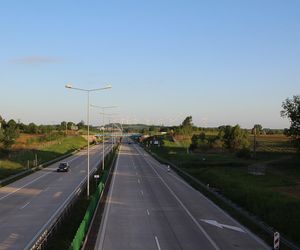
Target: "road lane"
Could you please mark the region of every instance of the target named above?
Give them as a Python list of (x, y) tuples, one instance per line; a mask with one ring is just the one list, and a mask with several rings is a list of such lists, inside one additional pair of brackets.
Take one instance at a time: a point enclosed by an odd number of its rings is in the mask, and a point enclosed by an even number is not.
[[(193, 188), (182, 179), (174, 172), (169, 173), (167, 170), (167, 166), (163, 165), (158, 162), (150, 155), (140, 148), (138, 148), (150, 168), (155, 168), (155, 171), (161, 176), (171, 189), (194, 216), (217, 244), (222, 246), (222, 249), (229, 249), (235, 247), (245, 249), (257, 249), (268, 248), (263, 241), (253, 234), (246, 228), (241, 225), (199, 192)], [(204, 222), (204, 220), (215, 220), (220, 223), (230, 226), (236, 227), (245, 232), (245, 233), (238, 232), (224, 228), (220, 228)]]
[[(87, 168), (86, 170), (87, 162), (86, 151), (84, 150), (64, 160), (70, 162), (70, 171), (66, 173), (56, 173), (59, 162), (25, 177), (0, 189), (0, 249), (24, 249), (33, 238), (37, 235), (40, 230), (53, 216), (59, 208), (73, 192), (80, 183), (86, 179)], [(102, 159), (102, 145), (90, 148), (90, 172), (99, 164)]]
[[(112, 250), (117, 249), (213, 249), (264, 249), (268, 248), (263, 242), (234, 220), (200, 193), (192, 188), (173, 172), (168, 172), (166, 166), (159, 163), (137, 145), (129, 145), (124, 143), (121, 148), (109, 193), (109, 197), (104, 211), (104, 215), (97, 239), (96, 249)], [(220, 224), (206, 223), (214, 220), (229, 227), (221, 229)], [(236, 227), (241, 230), (231, 230)]]

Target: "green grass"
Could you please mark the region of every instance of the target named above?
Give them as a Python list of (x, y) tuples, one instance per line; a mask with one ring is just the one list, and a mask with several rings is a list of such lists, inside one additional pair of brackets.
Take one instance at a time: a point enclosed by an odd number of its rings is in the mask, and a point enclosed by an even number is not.
[(285, 187), (295, 185), (295, 182), (291, 179), (279, 174), (270, 172), (263, 176), (255, 176), (247, 174), (247, 169), (243, 168), (235, 168), (213, 167), (215, 168), (193, 169), (187, 169), (187, 171), (202, 181), (220, 189), (222, 194), (224, 195), (249, 211), (257, 215), (269, 224), (295, 240), (299, 241), (298, 234), (300, 231), (300, 218), (299, 214), (300, 208), (300, 198), (293, 198), (287, 195), (274, 191), (274, 187)]
[(158, 153), (163, 157), (170, 160), (175, 162), (178, 166), (186, 168), (198, 167), (219, 166), (219, 165), (226, 166), (246, 166), (250, 164), (255, 162), (255, 160), (238, 158), (232, 153), (209, 153), (211, 152), (195, 153), (191, 152), (187, 155), (186, 145), (174, 142), (164, 141), (164, 146), (159, 148), (153, 146), (151, 149), (153, 152)]
[(22, 165), (18, 163), (9, 161), (7, 160), (0, 160), (0, 178), (3, 179), (10, 176), (11, 175), (16, 174), (22, 170), (24, 169)]
[(12, 151), (7, 155), (1, 154), (0, 157), (1, 161), (0, 168), (0, 179), (2, 179), (17, 173), (22, 170), (27, 169), (28, 163), (31, 168), (36, 155), (39, 164), (46, 162), (61, 156), (72, 152), (77, 149), (84, 147), (87, 143), (85, 139), (80, 136), (70, 136), (61, 138), (54, 143), (50, 145), (36, 149), (27, 150), (25, 149)]

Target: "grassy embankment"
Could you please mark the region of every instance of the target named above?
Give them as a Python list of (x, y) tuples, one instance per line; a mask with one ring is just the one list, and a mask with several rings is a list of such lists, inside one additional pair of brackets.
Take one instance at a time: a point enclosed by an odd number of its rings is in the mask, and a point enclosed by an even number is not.
[(40, 136), (32, 135), (24, 135), (26, 134), (20, 136), (16, 143), (11, 150), (7, 153), (0, 153), (0, 179), (2, 179), (26, 169), (34, 165), (34, 161), (37, 156), (38, 164), (40, 164), (49, 161), (63, 155), (70, 153), (75, 150), (84, 147), (86, 144), (86, 140), (81, 136), (74, 135), (65, 137), (66, 136), (53, 136), (52, 138)]
[[(179, 167), (183, 169), (205, 183), (209, 183), (213, 187), (220, 189), (222, 194), (252, 213), (258, 216), (270, 225), (296, 242), (300, 243), (300, 158), (292, 147), (290, 142), (284, 135), (270, 135), (266, 136), (258, 136), (257, 141), (258, 141), (257, 156), (256, 160), (239, 158), (234, 154), (226, 152), (210, 152), (186, 153), (187, 142), (181, 143), (180, 141), (174, 142), (170, 141), (167, 137), (163, 138), (164, 145), (160, 148), (152, 147), (151, 150), (160, 156), (172, 162)], [(248, 166), (254, 164), (266, 167), (266, 171), (265, 175), (253, 175), (248, 173)], [(251, 143), (253, 138), (249, 137)]]

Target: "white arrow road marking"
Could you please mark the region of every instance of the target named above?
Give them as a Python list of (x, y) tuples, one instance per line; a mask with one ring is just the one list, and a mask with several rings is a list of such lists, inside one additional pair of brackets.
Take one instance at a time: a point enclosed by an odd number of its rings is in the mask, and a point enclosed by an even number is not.
[(215, 226), (224, 229), (222, 228), (227, 228), (232, 230), (244, 233), (246, 232), (242, 229), (238, 227), (228, 225), (219, 223), (217, 221), (213, 220), (206, 220), (202, 219), (201, 221), (202, 221)]

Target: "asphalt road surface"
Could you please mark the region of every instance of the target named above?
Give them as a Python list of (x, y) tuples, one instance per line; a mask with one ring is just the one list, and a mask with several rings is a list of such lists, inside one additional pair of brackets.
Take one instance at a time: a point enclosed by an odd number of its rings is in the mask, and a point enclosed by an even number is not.
[(271, 249), (265, 243), (232, 218), (197, 191), (191, 187), (171, 170), (169, 173), (166, 166), (159, 163), (139, 146), (135, 144), (128, 144), (124, 142), (121, 147), (105, 207), (104, 214), (100, 228), (95, 249), (112, 250), (143, 249), (152, 250), (201, 249), (206, 250), (231, 249)]
[[(53, 219), (60, 207), (63, 206), (74, 191), (79, 188), (80, 184), (86, 180), (87, 170), (87, 164), (86, 149), (64, 160), (70, 162), (70, 168), (69, 172), (56, 172), (59, 163), (54, 164), (44, 169), (34, 173), (4, 187), (0, 188), (0, 250), (7, 249), (27, 249), (34, 241), (35, 237), (39, 235), (44, 225), (45, 225)], [(90, 172), (98, 165), (102, 158), (102, 145), (90, 148)]]

